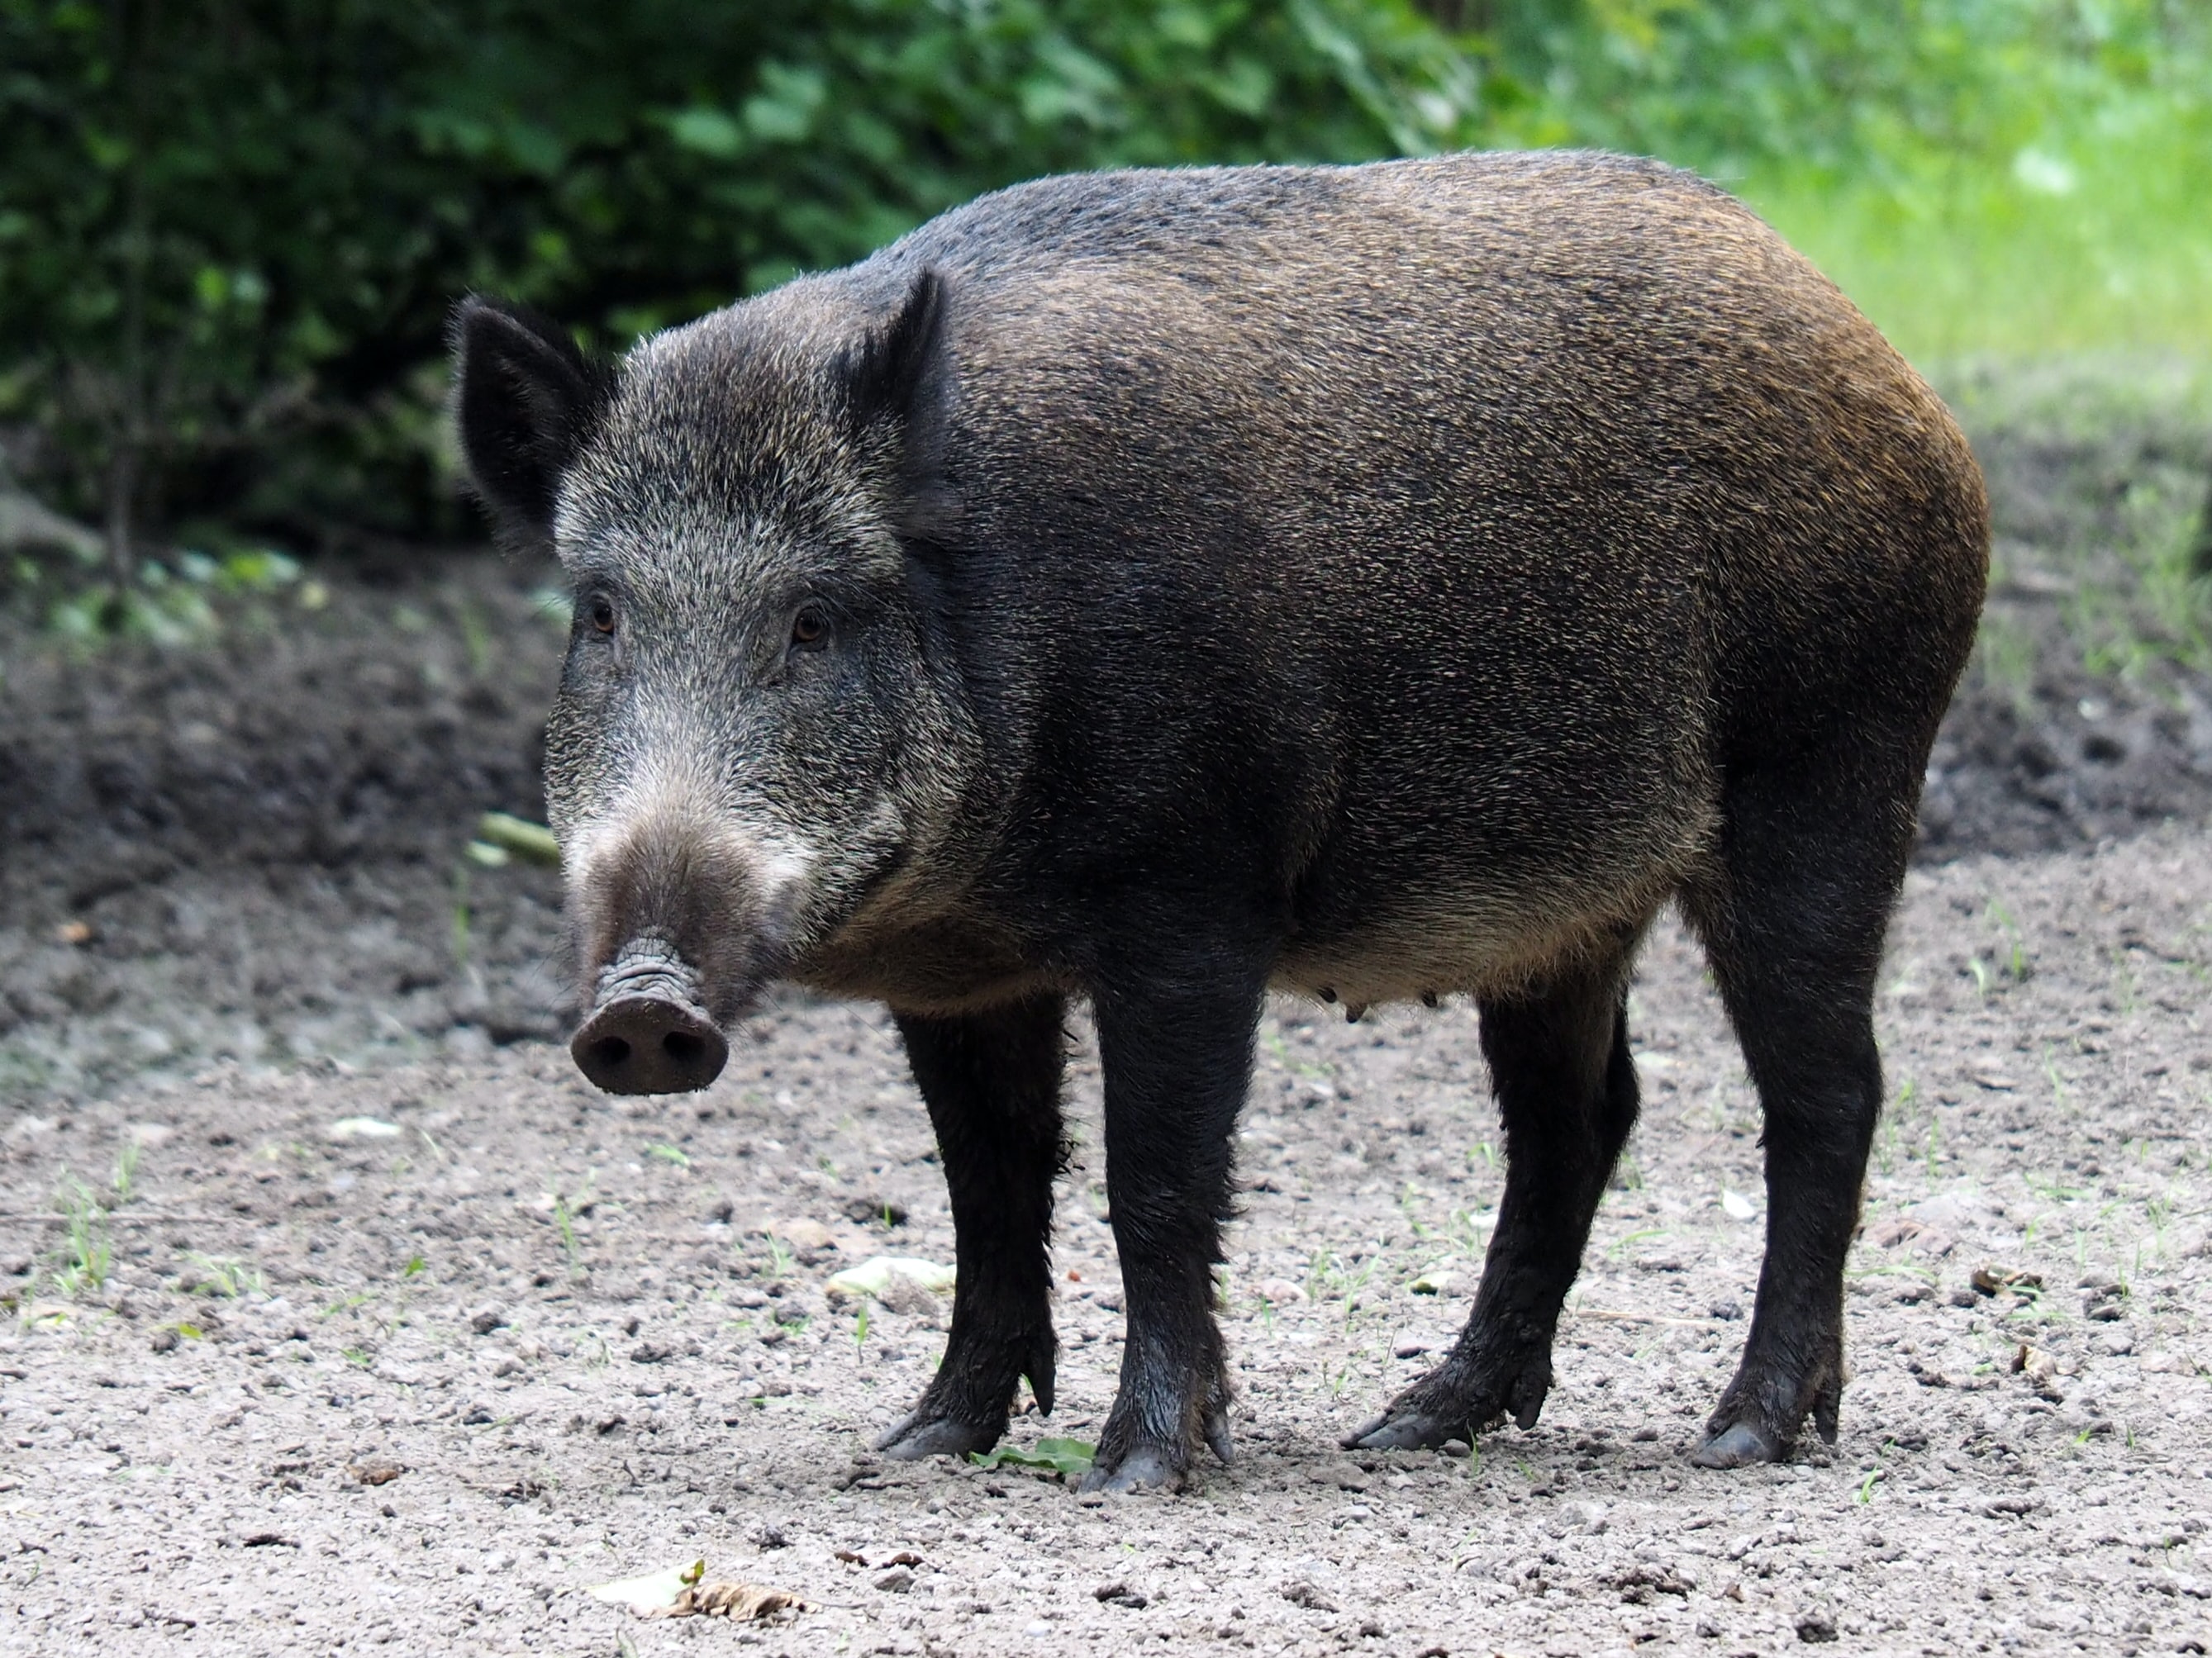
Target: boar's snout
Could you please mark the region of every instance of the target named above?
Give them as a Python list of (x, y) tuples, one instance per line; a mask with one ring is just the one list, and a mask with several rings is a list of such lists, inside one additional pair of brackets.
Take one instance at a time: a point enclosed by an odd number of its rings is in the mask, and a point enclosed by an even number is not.
[(575, 1064), (595, 1085), (611, 1093), (647, 1095), (696, 1091), (718, 1078), (727, 1059), (727, 1042), (698, 1001), (696, 974), (659, 939), (638, 939), (628, 945), (600, 976), (597, 1005), (569, 1046)]
[(573, 1039), (570, 1050), (579, 1067), (595, 1085), (611, 1093), (648, 1095), (695, 1091), (707, 1087), (720, 1075), (727, 1057), (726, 1041), (697, 1011), (657, 998), (626, 997), (598, 1011)]
[(720, 1030), (743, 1017), (781, 962), (797, 873), (763, 853), (755, 840), (678, 801), (638, 811), (612, 832), (578, 835), (570, 883), (570, 915), (587, 1016), (571, 1043), (572, 1057), (590, 1081), (610, 1093), (657, 1094), (703, 1090), (722, 1072), (729, 1049)]

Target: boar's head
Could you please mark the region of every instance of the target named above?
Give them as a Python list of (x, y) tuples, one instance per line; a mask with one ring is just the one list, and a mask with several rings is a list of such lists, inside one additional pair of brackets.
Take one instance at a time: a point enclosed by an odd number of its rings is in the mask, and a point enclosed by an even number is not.
[(510, 542), (554, 548), (574, 587), (572, 635), (548, 735), (548, 811), (562, 847), (571, 931), (587, 1017), (571, 1048), (584, 1072), (610, 1091), (654, 1094), (705, 1087), (727, 1057), (723, 1033), (771, 979), (790, 973), (860, 914), (945, 817), (971, 730), (927, 601), (928, 578), (908, 531), (944, 302), (940, 281), (928, 270), (893, 275), (875, 290), (811, 278), (639, 343), (618, 365), (592, 361), (561, 330), (517, 307), (471, 299), (453, 320), (459, 437), (476, 486)]

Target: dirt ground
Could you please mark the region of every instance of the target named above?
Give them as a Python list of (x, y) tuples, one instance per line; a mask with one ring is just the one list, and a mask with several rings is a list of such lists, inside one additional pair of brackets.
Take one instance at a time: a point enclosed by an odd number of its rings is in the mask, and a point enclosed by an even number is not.
[[(1852, 1269), (1843, 1439), (1773, 1469), (1705, 1473), (1680, 1456), (1734, 1365), (1753, 1297), (1761, 1231), (1756, 1108), (1692, 949), (1667, 921), (1644, 956), (1632, 1011), (1646, 1115), (1599, 1217), (1538, 1429), (1491, 1433), (1472, 1452), (1346, 1455), (1336, 1439), (1437, 1357), (1464, 1316), (1502, 1179), (1473, 1011), (1273, 1009), (1241, 1145), (1244, 1200), (1223, 1284), (1238, 1458), (1180, 1497), (1091, 1500), (1020, 1467), (879, 1466), (864, 1448), (919, 1392), (942, 1345), (942, 1305), (831, 1303), (829, 1276), (878, 1254), (951, 1261), (950, 1220), (924, 1118), (880, 1010), (782, 1002), (748, 1031), (716, 1088), (696, 1100), (627, 1105), (592, 1092), (553, 1042), (569, 1022), (551, 873), (473, 863), (463, 850), (483, 810), (539, 817), (538, 743), (562, 636), (546, 572), (477, 557), (357, 564), (231, 606), (216, 644), (73, 658), (0, 615), (0, 1651), (647, 1653), (734, 1646), (776, 1654), (1222, 1651), (1475, 1655), (1656, 1651), (2204, 1652), (2212, 1634), (2212, 681), (2126, 642), (2159, 621), (2128, 584), (2202, 488), (2200, 444), (2155, 424), (2083, 438), (2045, 420), (1974, 431), (1997, 505), (1997, 575), (1981, 653), (1932, 757), (1920, 854), (1893, 939), (1879, 1016), (1891, 1088)], [(1010, 1442), (1095, 1438), (1117, 1370), (1121, 1321), (1097, 1157), (1097, 1076), (1085, 1046), (1075, 1072), (1082, 1143), (1061, 1203), (1059, 1411), (1017, 1421)], [(639, 1619), (586, 1588), (692, 1561), (811, 1603), (787, 1625)]]
[[(861, 1449), (922, 1386), (941, 1339), (937, 1309), (855, 1313), (824, 1301), (827, 1273), (878, 1252), (950, 1260), (950, 1221), (924, 1119), (879, 1012), (836, 1005), (777, 1008), (698, 1100), (626, 1105), (594, 1095), (547, 1045), (368, 1072), (215, 1068), (9, 1127), (4, 1200), (22, 1307), (0, 1345), (6, 1651), (657, 1651), (738, 1644), (790, 1654), (1206, 1649), (1393, 1653), (1774, 1652), (1832, 1637), (1856, 1651), (2203, 1651), (2212, 1640), (2212, 1408), (2204, 1115), (2212, 1097), (2212, 837), (2159, 832), (2100, 853), (1963, 860), (1912, 875), (1881, 1001), (1892, 1094), (1850, 1282), (1850, 1386), (1839, 1445), (1770, 1470), (1703, 1473), (1680, 1455), (1734, 1363), (1758, 1264), (1755, 1108), (1691, 946), (1668, 926), (1644, 957), (1632, 1013), (1649, 1103), (1560, 1333), (1558, 1386), (1535, 1431), (1486, 1435), (1475, 1454), (1343, 1455), (1335, 1438), (1434, 1357), (1458, 1324), (1500, 1187), (1471, 1010), (1389, 1013), (1358, 1027), (1285, 1003), (1271, 1017), (1242, 1146), (1245, 1203), (1224, 1280), (1239, 1458), (1183, 1497), (1085, 1501), (1041, 1475), (950, 1464), (878, 1467)], [(1016, 1423), (1015, 1442), (1095, 1432), (1117, 1371), (1116, 1278), (1099, 1193), (1097, 1074), (1077, 1073), (1084, 1146), (1062, 1197), (1060, 1411)], [(789, 1628), (641, 1620), (582, 1589), (692, 1559), (815, 1603)], [(98, 1294), (64, 1299), (45, 1275), (66, 1233), (44, 1219), (66, 1170), (101, 1184), (135, 1144), (133, 1180), (103, 1222), (114, 1266)], [(2040, 1287), (1975, 1291), (1981, 1266), (2036, 1275)]]

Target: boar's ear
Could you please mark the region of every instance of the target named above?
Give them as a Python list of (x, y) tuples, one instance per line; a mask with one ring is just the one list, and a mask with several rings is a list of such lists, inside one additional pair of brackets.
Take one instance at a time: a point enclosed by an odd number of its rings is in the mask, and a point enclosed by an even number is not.
[(460, 443), (476, 490), (493, 513), (503, 534), (515, 539), (541, 541), (550, 537), (560, 479), (611, 399), (614, 382), (612, 365), (586, 357), (564, 330), (525, 307), (471, 296), (455, 309), (449, 332), (457, 380), (457, 416)]
[(865, 337), (841, 356), (839, 370), (854, 427), (863, 429), (884, 418), (901, 419), (908, 415), (933, 356), (944, 307), (944, 281), (936, 270), (925, 266), (914, 275), (895, 311), (874, 325)]

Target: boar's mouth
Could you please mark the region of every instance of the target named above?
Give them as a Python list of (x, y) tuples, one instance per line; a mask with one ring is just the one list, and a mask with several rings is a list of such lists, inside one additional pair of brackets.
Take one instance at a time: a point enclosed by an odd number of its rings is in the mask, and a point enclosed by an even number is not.
[(631, 939), (599, 975), (593, 1011), (569, 1044), (572, 1056), (586, 1078), (604, 1091), (632, 1096), (693, 1092), (708, 1086), (720, 1073), (727, 1059), (727, 1042), (702, 1004), (699, 975), (667, 941), (653, 938)]

